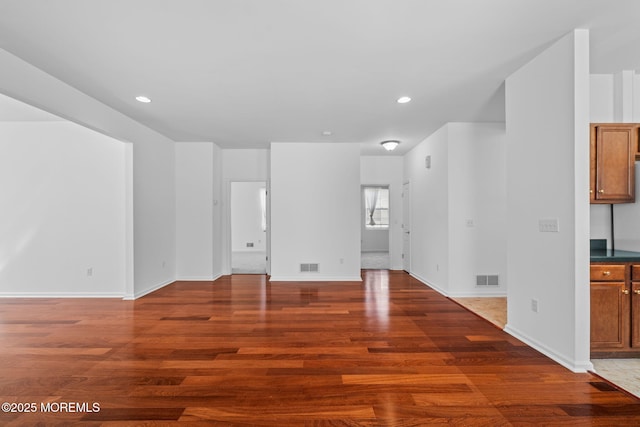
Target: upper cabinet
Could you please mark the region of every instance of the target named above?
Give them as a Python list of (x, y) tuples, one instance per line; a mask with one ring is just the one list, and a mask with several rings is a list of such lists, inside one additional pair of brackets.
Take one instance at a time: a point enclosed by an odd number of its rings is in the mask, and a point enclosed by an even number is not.
[(604, 123), (602, 124), (591, 124), (591, 141), (590, 145), (591, 165), (590, 201), (595, 204), (600, 203), (612, 204), (619, 203), (635, 203), (635, 157), (638, 150), (638, 133), (640, 124), (634, 123)]

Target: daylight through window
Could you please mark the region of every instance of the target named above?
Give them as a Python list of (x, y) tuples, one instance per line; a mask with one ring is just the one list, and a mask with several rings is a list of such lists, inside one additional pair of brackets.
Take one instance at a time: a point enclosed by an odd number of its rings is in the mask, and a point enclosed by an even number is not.
[(378, 187), (368, 186), (363, 188), (363, 193), (365, 208), (365, 228), (389, 228), (389, 189), (384, 187)]

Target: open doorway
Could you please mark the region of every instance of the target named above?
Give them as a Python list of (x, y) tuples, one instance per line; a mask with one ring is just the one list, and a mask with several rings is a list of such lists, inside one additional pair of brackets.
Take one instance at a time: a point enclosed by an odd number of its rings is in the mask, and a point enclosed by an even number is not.
[(361, 222), (361, 269), (390, 269), (389, 245), (390, 229), (390, 193), (388, 185), (362, 185), (361, 192), (362, 207)]
[(231, 274), (266, 274), (267, 241), (266, 190), (266, 183), (262, 181), (256, 182), (231, 182), (230, 198), (231, 222)]

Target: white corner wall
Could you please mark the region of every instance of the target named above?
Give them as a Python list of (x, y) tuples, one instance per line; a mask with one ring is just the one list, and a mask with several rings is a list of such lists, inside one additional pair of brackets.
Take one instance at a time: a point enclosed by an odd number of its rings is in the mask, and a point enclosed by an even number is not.
[[(214, 250), (215, 242), (220, 240), (220, 229), (214, 225), (214, 219), (220, 217), (220, 204), (216, 194), (216, 178), (222, 171), (214, 166), (215, 159), (220, 156), (220, 149), (212, 142), (182, 142), (176, 145), (176, 280), (214, 280), (221, 275), (220, 264), (220, 253)], [(218, 185), (221, 178), (217, 177)]]
[[(445, 125), (423, 141), (404, 156), (404, 181), (410, 182), (411, 228), (411, 275), (444, 294), (448, 294), (449, 274), (449, 214), (448, 210), (449, 202), (449, 173), (448, 126)], [(430, 169), (425, 167), (425, 156), (430, 156)]]
[(0, 92), (80, 125), (133, 145), (133, 253), (133, 286), (128, 289), (125, 298), (129, 299), (141, 296), (175, 280), (176, 241), (175, 232), (176, 219), (174, 142), (171, 140), (83, 93), (0, 48), (0, 67), (2, 74), (0, 81)]
[[(589, 46), (587, 30), (575, 30), (558, 41), (508, 78), (506, 86), (508, 248), (508, 320), (507, 331), (573, 371), (584, 371), (592, 367), (589, 358), (589, 205), (588, 197), (589, 179), (589, 83)], [(539, 219), (558, 219), (559, 233), (539, 232)], [(532, 300), (537, 301), (537, 312), (532, 309)]]
[(361, 156), (360, 163), (361, 184), (366, 185), (388, 185), (390, 193), (390, 226), (388, 231), (389, 237), (388, 247), (390, 258), (390, 269), (395, 270), (402, 270), (402, 202), (403, 180), (403, 157), (399, 156)]
[[(271, 172), (270, 184), (271, 198), (271, 281), (295, 280), (360, 281), (360, 144), (305, 143), (271, 143)], [(318, 273), (300, 273), (300, 263), (318, 263), (319, 269)]]
[[(448, 128), (449, 170), (449, 204), (448, 208), (449, 226), (449, 257), (450, 263), (448, 295), (454, 297), (487, 296), (506, 296), (506, 187), (506, 133), (504, 123), (449, 123)], [(499, 286), (476, 286), (476, 275), (498, 275)]]
[(51, 122), (0, 122), (0, 245), (0, 296), (103, 297), (123, 297), (126, 292), (128, 268), (127, 213), (126, 144), (66, 121)]
[[(411, 274), (446, 295), (458, 297), (467, 296), (506, 296), (506, 231), (504, 226), (506, 219), (506, 140), (504, 123), (449, 123), (441, 128), (411, 151), (405, 155), (405, 179), (411, 182)], [(476, 275), (499, 275), (499, 286), (476, 286)], [(431, 168), (426, 168), (425, 156), (431, 156)]]

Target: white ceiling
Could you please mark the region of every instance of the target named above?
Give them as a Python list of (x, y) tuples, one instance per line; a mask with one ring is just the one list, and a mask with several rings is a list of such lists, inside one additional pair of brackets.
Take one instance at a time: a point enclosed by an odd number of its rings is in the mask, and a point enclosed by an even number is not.
[[(400, 155), (448, 121), (504, 121), (504, 79), (555, 40), (575, 28), (591, 29), (591, 73), (614, 73), (640, 67), (640, 0), (90, 0), (0, 0), (0, 47), (95, 98), (176, 141), (212, 141), (224, 148), (267, 148), (270, 142), (361, 142), (364, 154), (384, 154), (378, 143), (385, 139), (401, 139)], [(133, 98), (142, 93), (154, 99), (151, 104), (140, 104)], [(403, 94), (413, 97), (412, 103), (401, 105), (394, 101)], [(328, 129), (332, 136), (321, 135)]]

